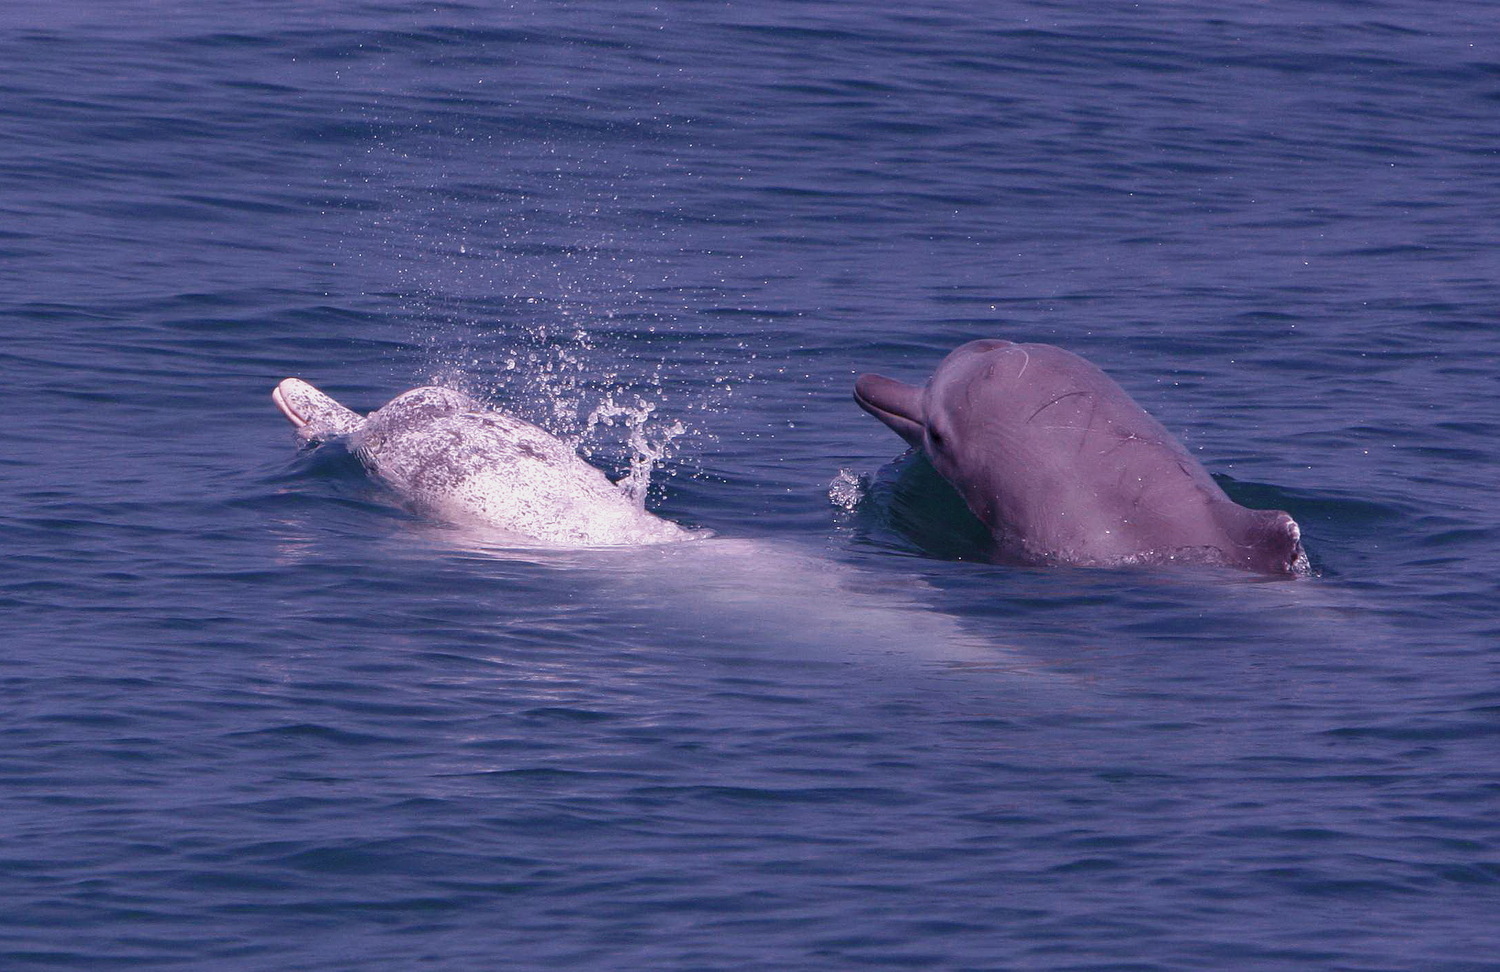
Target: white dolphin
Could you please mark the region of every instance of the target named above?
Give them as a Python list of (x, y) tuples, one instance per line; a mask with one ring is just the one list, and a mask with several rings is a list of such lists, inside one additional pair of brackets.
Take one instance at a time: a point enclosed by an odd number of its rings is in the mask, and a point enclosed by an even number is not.
[(397, 492), (419, 511), (455, 523), (485, 525), (519, 541), (560, 546), (621, 546), (681, 541), (705, 535), (655, 516), (579, 456), (573, 447), (529, 422), (486, 408), (472, 398), (451, 389), (428, 385), (405, 392), (367, 416), (361, 416), (303, 380), (287, 377), (272, 391), (272, 399), (307, 442), (343, 437), (372, 474)]

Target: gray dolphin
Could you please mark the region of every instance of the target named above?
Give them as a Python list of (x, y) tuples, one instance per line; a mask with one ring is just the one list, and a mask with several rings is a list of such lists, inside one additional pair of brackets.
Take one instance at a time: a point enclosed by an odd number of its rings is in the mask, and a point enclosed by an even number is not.
[(430, 386), (409, 390), (366, 417), (347, 408), (305, 381), (288, 377), (272, 391), (273, 400), (307, 442), (343, 437), (369, 470), (419, 510), (453, 522), (483, 524), (518, 540), (565, 546), (605, 546), (668, 542), (702, 536), (654, 515), (579, 456), (573, 447), (529, 422), (490, 409), (452, 389)]
[(923, 453), (994, 535), (1001, 554), (1030, 562), (1098, 566), (1183, 562), (1217, 564), (1271, 573), (1305, 573), (1308, 567), (1297, 524), (1283, 511), (1249, 509), (1234, 503), (1178, 441), (1102, 371), (1075, 354), (1050, 345), (979, 339), (960, 347), (944, 358), (923, 389), (877, 375), (861, 375), (855, 384), (855, 401)]

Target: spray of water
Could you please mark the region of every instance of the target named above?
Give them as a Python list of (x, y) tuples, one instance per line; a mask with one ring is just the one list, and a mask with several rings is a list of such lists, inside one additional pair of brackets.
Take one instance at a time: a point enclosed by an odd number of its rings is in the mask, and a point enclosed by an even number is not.
[[(704, 290), (701, 275), (690, 289), (674, 281), (673, 203), (662, 195), (659, 172), (641, 170), (609, 146), (537, 132), (522, 138), (473, 135), (416, 119), (409, 132), (392, 125), (350, 172), (371, 220), (359, 254), (344, 263), (370, 275), (380, 312), (402, 321), (418, 347), (423, 381), (453, 387), (573, 442), (584, 456), (612, 470), (631, 497), (644, 504), (652, 476), (687, 441), (707, 441), (706, 423), (690, 417), (716, 411), (750, 366), (754, 354), (701, 341), (686, 345), (667, 339), (686, 321), (704, 320), (688, 306)], [(711, 360), (719, 353), (733, 362)]]
[(847, 513), (853, 512), (863, 500), (868, 491), (868, 479), (846, 468), (841, 468), (829, 484), (828, 497), (834, 506)]
[(652, 423), (656, 405), (641, 398), (628, 405), (619, 405), (611, 394), (589, 413), (584, 438), (599, 426), (614, 427), (617, 422), (628, 432), (629, 464), (627, 472), (617, 483), (638, 507), (644, 509), (653, 470), (670, 455), (673, 442), (687, 431), (682, 422)]

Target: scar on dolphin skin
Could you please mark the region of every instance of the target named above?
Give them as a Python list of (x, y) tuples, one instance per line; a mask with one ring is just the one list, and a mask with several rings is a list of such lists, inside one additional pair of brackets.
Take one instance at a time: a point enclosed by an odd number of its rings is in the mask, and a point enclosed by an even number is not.
[[(1064, 400), (1074, 397), (1091, 395), (1092, 392), (1085, 390), (1079, 390), (1061, 394), (1052, 399), (1039, 407), (1026, 419), (1026, 424), (1032, 422), (1040, 413)], [(1092, 425), (1087, 426), (1087, 430), (1092, 430)]]
[[(1248, 509), (1233, 502), (1191, 454), (1115, 382), (1080, 356), (1050, 345), (980, 339), (960, 347), (944, 358), (922, 389), (876, 375), (863, 375), (855, 382), (855, 402), (921, 450), (991, 532), (1000, 556), (1038, 563), (1095, 566), (1160, 563), (1215, 564), (1274, 574), (1303, 574), (1310, 570), (1297, 523), (1284, 511)], [(1083, 394), (1092, 402), (1087, 426), (1048, 426), (1035, 421), (1047, 408)], [(1099, 452), (1079, 447), (1066, 453), (1058, 431), (1098, 432), (1102, 422), (1121, 441)], [(1026, 356), (1014, 378), (1001, 378), (998, 365), (1013, 350)], [(1031, 456), (1050, 457), (1047, 462), (1014, 463), (1016, 442)], [(956, 423), (955, 416), (983, 414), (984, 422)], [(1148, 522), (1141, 522), (1140, 511), (1152, 512)]]

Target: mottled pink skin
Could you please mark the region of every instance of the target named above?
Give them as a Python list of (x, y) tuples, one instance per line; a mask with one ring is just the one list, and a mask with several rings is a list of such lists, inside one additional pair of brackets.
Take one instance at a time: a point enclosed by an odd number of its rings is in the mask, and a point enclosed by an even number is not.
[(275, 388), (271, 397), (306, 442), (342, 437), (370, 471), (417, 510), (455, 524), (483, 526), (509, 541), (571, 547), (633, 545), (692, 539), (699, 535), (652, 514), (578, 455), (573, 446), (516, 417), (491, 410), (458, 391), (431, 385), (407, 391), (366, 417), (356, 414), (303, 380), (288, 377)]
[(958, 348), (943, 361), (923, 389), (871, 374), (857, 379), (855, 401), (927, 455), (934, 468), (957, 489), (975, 515), (991, 529), (1002, 554), (1036, 562), (1102, 566), (1170, 562), (1212, 563), (1272, 573), (1300, 573), (1307, 566), (1296, 524), (1285, 512), (1250, 510), (1233, 502), (1183, 446), (1108, 376), (1076, 354), (1048, 345), (981, 339)]

